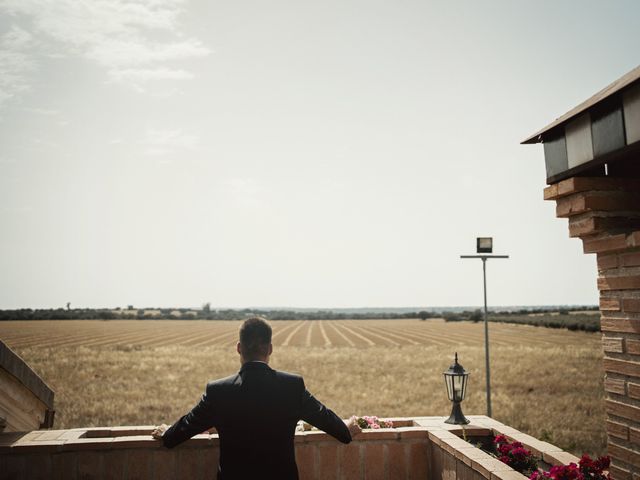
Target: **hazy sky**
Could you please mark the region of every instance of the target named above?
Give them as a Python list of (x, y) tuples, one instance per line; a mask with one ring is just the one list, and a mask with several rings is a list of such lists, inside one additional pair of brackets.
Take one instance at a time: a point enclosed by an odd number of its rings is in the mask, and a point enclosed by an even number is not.
[(10, 0), (0, 0), (0, 308), (78, 306), (231, 306), (372, 306), (479, 305), (482, 301), (482, 263), (458, 258), (460, 254), (475, 253), (475, 236), (494, 236), (495, 251), (512, 257), (488, 263), (490, 305), (597, 303), (595, 257), (582, 254), (581, 241), (568, 238), (567, 220), (555, 218), (555, 203), (542, 201), (545, 176), (542, 146), (519, 146), (521, 140), (634, 67), (638, 60), (640, 3), (636, 1), (362, 1)]

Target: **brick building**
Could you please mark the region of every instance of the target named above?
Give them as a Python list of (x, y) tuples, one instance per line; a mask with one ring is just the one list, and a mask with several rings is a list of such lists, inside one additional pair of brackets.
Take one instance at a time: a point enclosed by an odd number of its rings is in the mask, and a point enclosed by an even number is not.
[(616, 480), (640, 480), (640, 67), (637, 67), (523, 142), (527, 144), (543, 142), (548, 186), (544, 192), (544, 199), (556, 201), (556, 216), (569, 219), (569, 236), (582, 239), (585, 253), (595, 253), (597, 257), (604, 362), (608, 443), (608, 452), (612, 459), (611, 473)]

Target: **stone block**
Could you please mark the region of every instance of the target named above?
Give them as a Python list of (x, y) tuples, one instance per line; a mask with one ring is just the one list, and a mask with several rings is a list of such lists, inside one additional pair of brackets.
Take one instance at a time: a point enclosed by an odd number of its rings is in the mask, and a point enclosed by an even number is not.
[(629, 253), (625, 253), (620, 255), (619, 260), (620, 266), (625, 267), (631, 267), (640, 266), (640, 252), (631, 252)]
[(363, 478), (364, 471), (362, 463), (363, 455), (361, 451), (363, 446), (357, 442), (353, 442), (350, 444), (340, 446), (341, 450), (341, 456), (339, 468), (339, 479), (344, 480), (350, 480), (356, 478)]
[(456, 480), (473, 480), (473, 470), (469, 465), (462, 461), (458, 459), (456, 462)]
[(204, 449), (201, 456), (203, 467), (203, 479), (213, 479), (217, 478), (217, 474), (219, 467), (219, 446), (212, 446)]
[(610, 456), (614, 459), (618, 460), (631, 465), (640, 465), (640, 453), (636, 451), (623, 447), (613, 442), (609, 442), (608, 448), (608, 452)]
[(32, 480), (50, 480), (52, 475), (52, 455), (49, 453), (40, 453), (38, 454), (28, 455), (25, 462), (24, 471), (25, 476), (21, 478)]
[[(77, 460), (78, 454), (71, 452), (66, 453), (58, 453), (52, 455), (52, 480), (75, 480), (77, 477)], [(107, 476), (106, 480), (110, 480)]]
[(123, 480), (124, 478), (125, 468), (127, 460), (127, 451), (123, 450), (112, 450), (104, 452), (104, 456), (103, 460), (104, 464), (104, 480)]
[(84, 451), (77, 455), (77, 460), (78, 480), (101, 480), (103, 477), (103, 453), (96, 451)]
[(606, 253), (623, 250), (627, 248), (626, 235), (622, 234), (596, 239), (583, 241), (583, 249), (584, 253)]
[(18, 480), (26, 478), (25, 467), (26, 462), (24, 455), (4, 454), (0, 456), (0, 480)]
[(317, 447), (318, 459), (318, 477), (321, 479), (334, 480), (338, 478), (338, 445), (336, 441), (332, 443), (322, 444)]
[(603, 336), (602, 339), (603, 350), (606, 352), (615, 353), (624, 353), (624, 339), (620, 337), (609, 337)]
[(640, 362), (629, 361), (629, 360), (616, 359), (605, 357), (603, 361), (604, 370), (607, 372), (618, 373), (616, 374), (631, 376), (640, 378)]
[(628, 393), (629, 397), (638, 400), (640, 400), (640, 384), (636, 383), (630, 383), (632, 382), (628, 383)]
[(620, 311), (621, 307), (621, 303), (619, 299), (614, 297), (600, 297), (599, 305), (601, 310), (612, 311)]
[(612, 464), (610, 467), (609, 471), (613, 479), (618, 480), (632, 480), (632, 476), (630, 471), (626, 469), (622, 468), (619, 467)]
[(627, 353), (628, 353), (632, 355), (640, 355), (640, 340), (628, 338), (624, 340), (626, 345), (625, 345)]
[(487, 478), (491, 478), (491, 473), (498, 471), (513, 470), (509, 466), (499, 460), (495, 458), (489, 458), (485, 459), (477, 459), (472, 461), (472, 469), (480, 473), (483, 477)]
[(296, 446), (296, 461), (300, 478), (300, 480), (314, 480), (317, 478), (316, 473), (316, 455), (317, 445), (313, 444), (300, 444)]
[(391, 479), (405, 479), (407, 475), (407, 464), (406, 460), (407, 454), (404, 442), (396, 442), (385, 445), (385, 456), (387, 464), (388, 478)]
[(177, 454), (177, 479), (182, 480), (199, 480), (203, 478), (203, 456), (205, 452), (200, 448), (192, 448), (178, 447)]
[(153, 460), (152, 460), (154, 480), (172, 480), (176, 478), (177, 458), (177, 454), (175, 450), (157, 450), (152, 453)]
[(457, 464), (458, 460), (456, 459), (455, 455), (448, 452), (444, 452), (442, 459), (443, 460), (442, 465), (443, 470), (442, 473), (442, 480), (457, 480)]
[(152, 456), (153, 452), (151, 450), (135, 449), (127, 452), (127, 480), (146, 480), (151, 478), (152, 466)]
[(607, 377), (604, 382), (604, 387), (607, 392), (616, 394), (621, 395), (626, 395), (626, 384), (624, 380), (620, 379), (611, 378)]
[(618, 267), (618, 254), (611, 254), (607, 255), (597, 254), (597, 266), (599, 270), (604, 270)]
[(601, 319), (601, 331), (604, 332), (631, 333), (640, 333), (640, 320), (636, 319), (623, 318), (617, 317), (603, 316)]
[(622, 310), (626, 312), (628, 312), (635, 313), (640, 312), (640, 299), (636, 298), (625, 298), (623, 299), (622, 300)]
[(422, 438), (426, 440), (428, 437), (428, 432), (426, 428), (416, 427), (403, 427), (395, 429), (401, 439), (411, 439)]
[(610, 420), (606, 420), (606, 429), (609, 436), (618, 438), (628, 440), (629, 434), (629, 429), (627, 425), (617, 422)]
[(551, 451), (547, 452), (544, 452), (542, 456), (544, 461), (552, 465), (567, 465), (570, 463), (578, 463), (579, 459), (575, 456), (567, 452), (561, 451)]
[(367, 443), (365, 447), (364, 466), (365, 478), (373, 480), (384, 480), (384, 457), (383, 444), (373, 443)]
[(619, 417), (624, 418), (635, 421), (640, 417), (640, 408), (635, 406), (620, 402), (609, 399), (605, 399), (605, 404), (606, 412), (610, 415)]
[(418, 479), (422, 480), (428, 477), (429, 473), (428, 456), (428, 446), (421, 442), (419, 443), (414, 443), (409, 445), (409, 460), (408, 458), (409, 476), (410, 480)]

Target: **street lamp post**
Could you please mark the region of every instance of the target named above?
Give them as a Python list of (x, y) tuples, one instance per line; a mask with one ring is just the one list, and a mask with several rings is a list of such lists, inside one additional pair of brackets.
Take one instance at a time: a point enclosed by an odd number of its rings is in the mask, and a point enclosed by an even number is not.
[(489, 338), (488, 323), (487, 293), (486, 280), (486, 261), (490, 258), (505, 259), (510, 257), (507, 255), (492, 255), (492, 237), (477, 237), (477, 251), (478, 255), (461, 255), (460, 258), (465, 259), (474, 258), (478, 258), (482, 260), (483, 270), (484, 313), (485, 354), (486, 392), (487, 416), (492, 417), (491, 391), (490, 374)]

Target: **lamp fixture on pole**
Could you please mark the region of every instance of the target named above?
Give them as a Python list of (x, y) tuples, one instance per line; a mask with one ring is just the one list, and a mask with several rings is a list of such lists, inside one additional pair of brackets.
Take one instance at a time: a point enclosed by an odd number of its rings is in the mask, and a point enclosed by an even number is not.
[(477, 253), (480, 255), (461, 255), (460, 258), (465, 259), (474, 258), (478, 258), (482, 260), (483, 268), (484, 307), (485, 360), (486, 392), (487, 416), (492, 417), (491, 392), (490, 376), (489, 343), (488, 318), (486, 275), (486, 261), (490, 258), (505, 259), (510, 257), (507, 255), (492, 255), (493, 246), (492, 237), (477, 237)]

